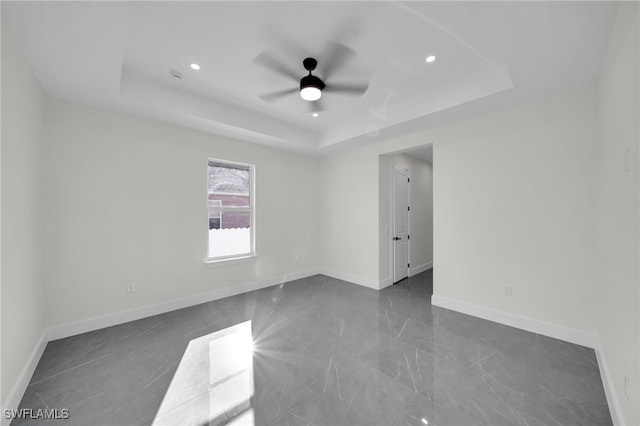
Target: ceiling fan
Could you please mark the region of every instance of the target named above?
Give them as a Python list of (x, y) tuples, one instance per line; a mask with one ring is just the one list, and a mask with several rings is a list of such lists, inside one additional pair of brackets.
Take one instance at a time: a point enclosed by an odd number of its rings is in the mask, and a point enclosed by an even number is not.
[(285, 76), (299, 83), (298, 87), (268, 93), (259, 96), (263, 101), (271, 103), (289, 95), (298, 93), (303, 100), (307, 101), (312, 111), (320, 111), (324, 109), (321, 100), (323, 93), (337, 93), (358, 96), (362, 96), (368, 88), (368, 84), (342, 84), (329, 82), (334, 72), (343, 66), (356, 55), (353, 50), (339, 43), (332, 43), (323, 55), (322, 66), (317, 70), (323, 79), (316, 75), (312, 74), (320, 64), (316, 58), (308, 57), (303, 60), (303, 67), (309, 73), (301, 77), (299, 72), (288, 66), (269, 53), (264, 52), (257, 57), (254, 62)]

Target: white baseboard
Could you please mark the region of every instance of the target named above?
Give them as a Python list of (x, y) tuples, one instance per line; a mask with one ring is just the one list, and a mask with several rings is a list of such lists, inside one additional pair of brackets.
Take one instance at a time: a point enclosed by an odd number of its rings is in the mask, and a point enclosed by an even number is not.
[(46, 339), (50, 341), (59, 339), (139, 319), (216, 300), (267, 287), (315, 275), (320, 272), (316, 269), (311, 269), (274, 277), (215, 290), (183, 298), (146, 306), (130, 310), (104, 315), (83, 320), (51, 327), (47, 331)]
[(409, 275), (410, 277), (431, 269), (433, 267), (433, 263), (432, 261), (416, 267), (411, 267), (409, 270)]
[(334, 278), (346, 281), (370, 288), (377, 290), (381, 289), (380, 288), (380, 283), (376, 280), (371, 279), (357, 276), (341, 272), (326, 268), (320, 268), (318, 273)]
[(440, 296), (433, 295), (431, 300), (433, 305), (481, 318), (491, 321), (521, 329), (561, 340), (595, 349), (595, 336), (590, 333), (545, 322), (534, 319), (505, 312)]
[(627, 425), (621, 408), (620, 402), (615, 391), (614, 382), (609, 370), (607, 361), (598, 339), (596, 339), (596, 345), (595, 352), (604, 389), (611, 416), (612, 420), (614, 426), (620, 426)]
[[(5, 409), (17, 409), (21, 400), (48, 342), (46, 330), (45, 330), (28, 358), (23, 369), (20, 374), (16, 383), (3, 403), (2, 408)], [(0, 419), (0, 425), (5, 426), (10, 424), (12, 420), (6, 419), (3, 414)]]
[(392, 285), (393, 284), (393, 280), (392, 277), (387, 277), (379, 282), (379, 289), (382, 290), (382, 289)]

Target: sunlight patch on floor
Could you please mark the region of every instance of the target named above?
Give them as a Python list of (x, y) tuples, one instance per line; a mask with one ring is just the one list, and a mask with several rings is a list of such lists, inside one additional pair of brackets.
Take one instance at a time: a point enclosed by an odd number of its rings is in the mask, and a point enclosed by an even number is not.
[(160, 426), (177, 424), (253, 426), (255, 422), (251, 401), (255, 391), (253, 375), (253, 346), (251, 321), (247, 321), (190, 341), (187, 347), (153, 422), (153, 426)]

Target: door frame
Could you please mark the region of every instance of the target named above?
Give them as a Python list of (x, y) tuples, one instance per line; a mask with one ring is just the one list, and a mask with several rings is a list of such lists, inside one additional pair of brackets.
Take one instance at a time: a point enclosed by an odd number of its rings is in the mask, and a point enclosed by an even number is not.
[[(395, 232), (395, 177), (396, 171), (406, 171), (409, 180), (408, 183), (408, 194), (407, 201), (410, 209), (411, 203), (411, 170), (409, 166), (399, 166), (395, 165), (391, 168), (390, 175), (391, 175), (390, 182), (390, 229), (389, 235), (390, 241), (390, 248), (389, 252), (390, 262), (390, 272), (391, 284), (395, 284), (394, 275), (396, 269), (395, 266), (395, 258), (394, 254), (395, 246), (393, 239)], [(411, 241), (409, 237), (407, 244), (407, 251), (408, 263), (410, 266), (411, 253)], [(407, 233), (410, 237), (411, 229), (411, 215), (407, 212)], [(409, 265), (408, 270), (408, 277), (412, 277), (411, 268)]]

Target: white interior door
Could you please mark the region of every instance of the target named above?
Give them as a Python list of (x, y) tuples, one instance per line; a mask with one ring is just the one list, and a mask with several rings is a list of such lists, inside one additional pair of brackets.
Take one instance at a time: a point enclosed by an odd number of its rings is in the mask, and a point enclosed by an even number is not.
[(394, 169), (393, 190), (393, 251), (394, 255), (393, 278), (394, 283), (408, 277), (409, 267), (409, 172), (405, 169)]

